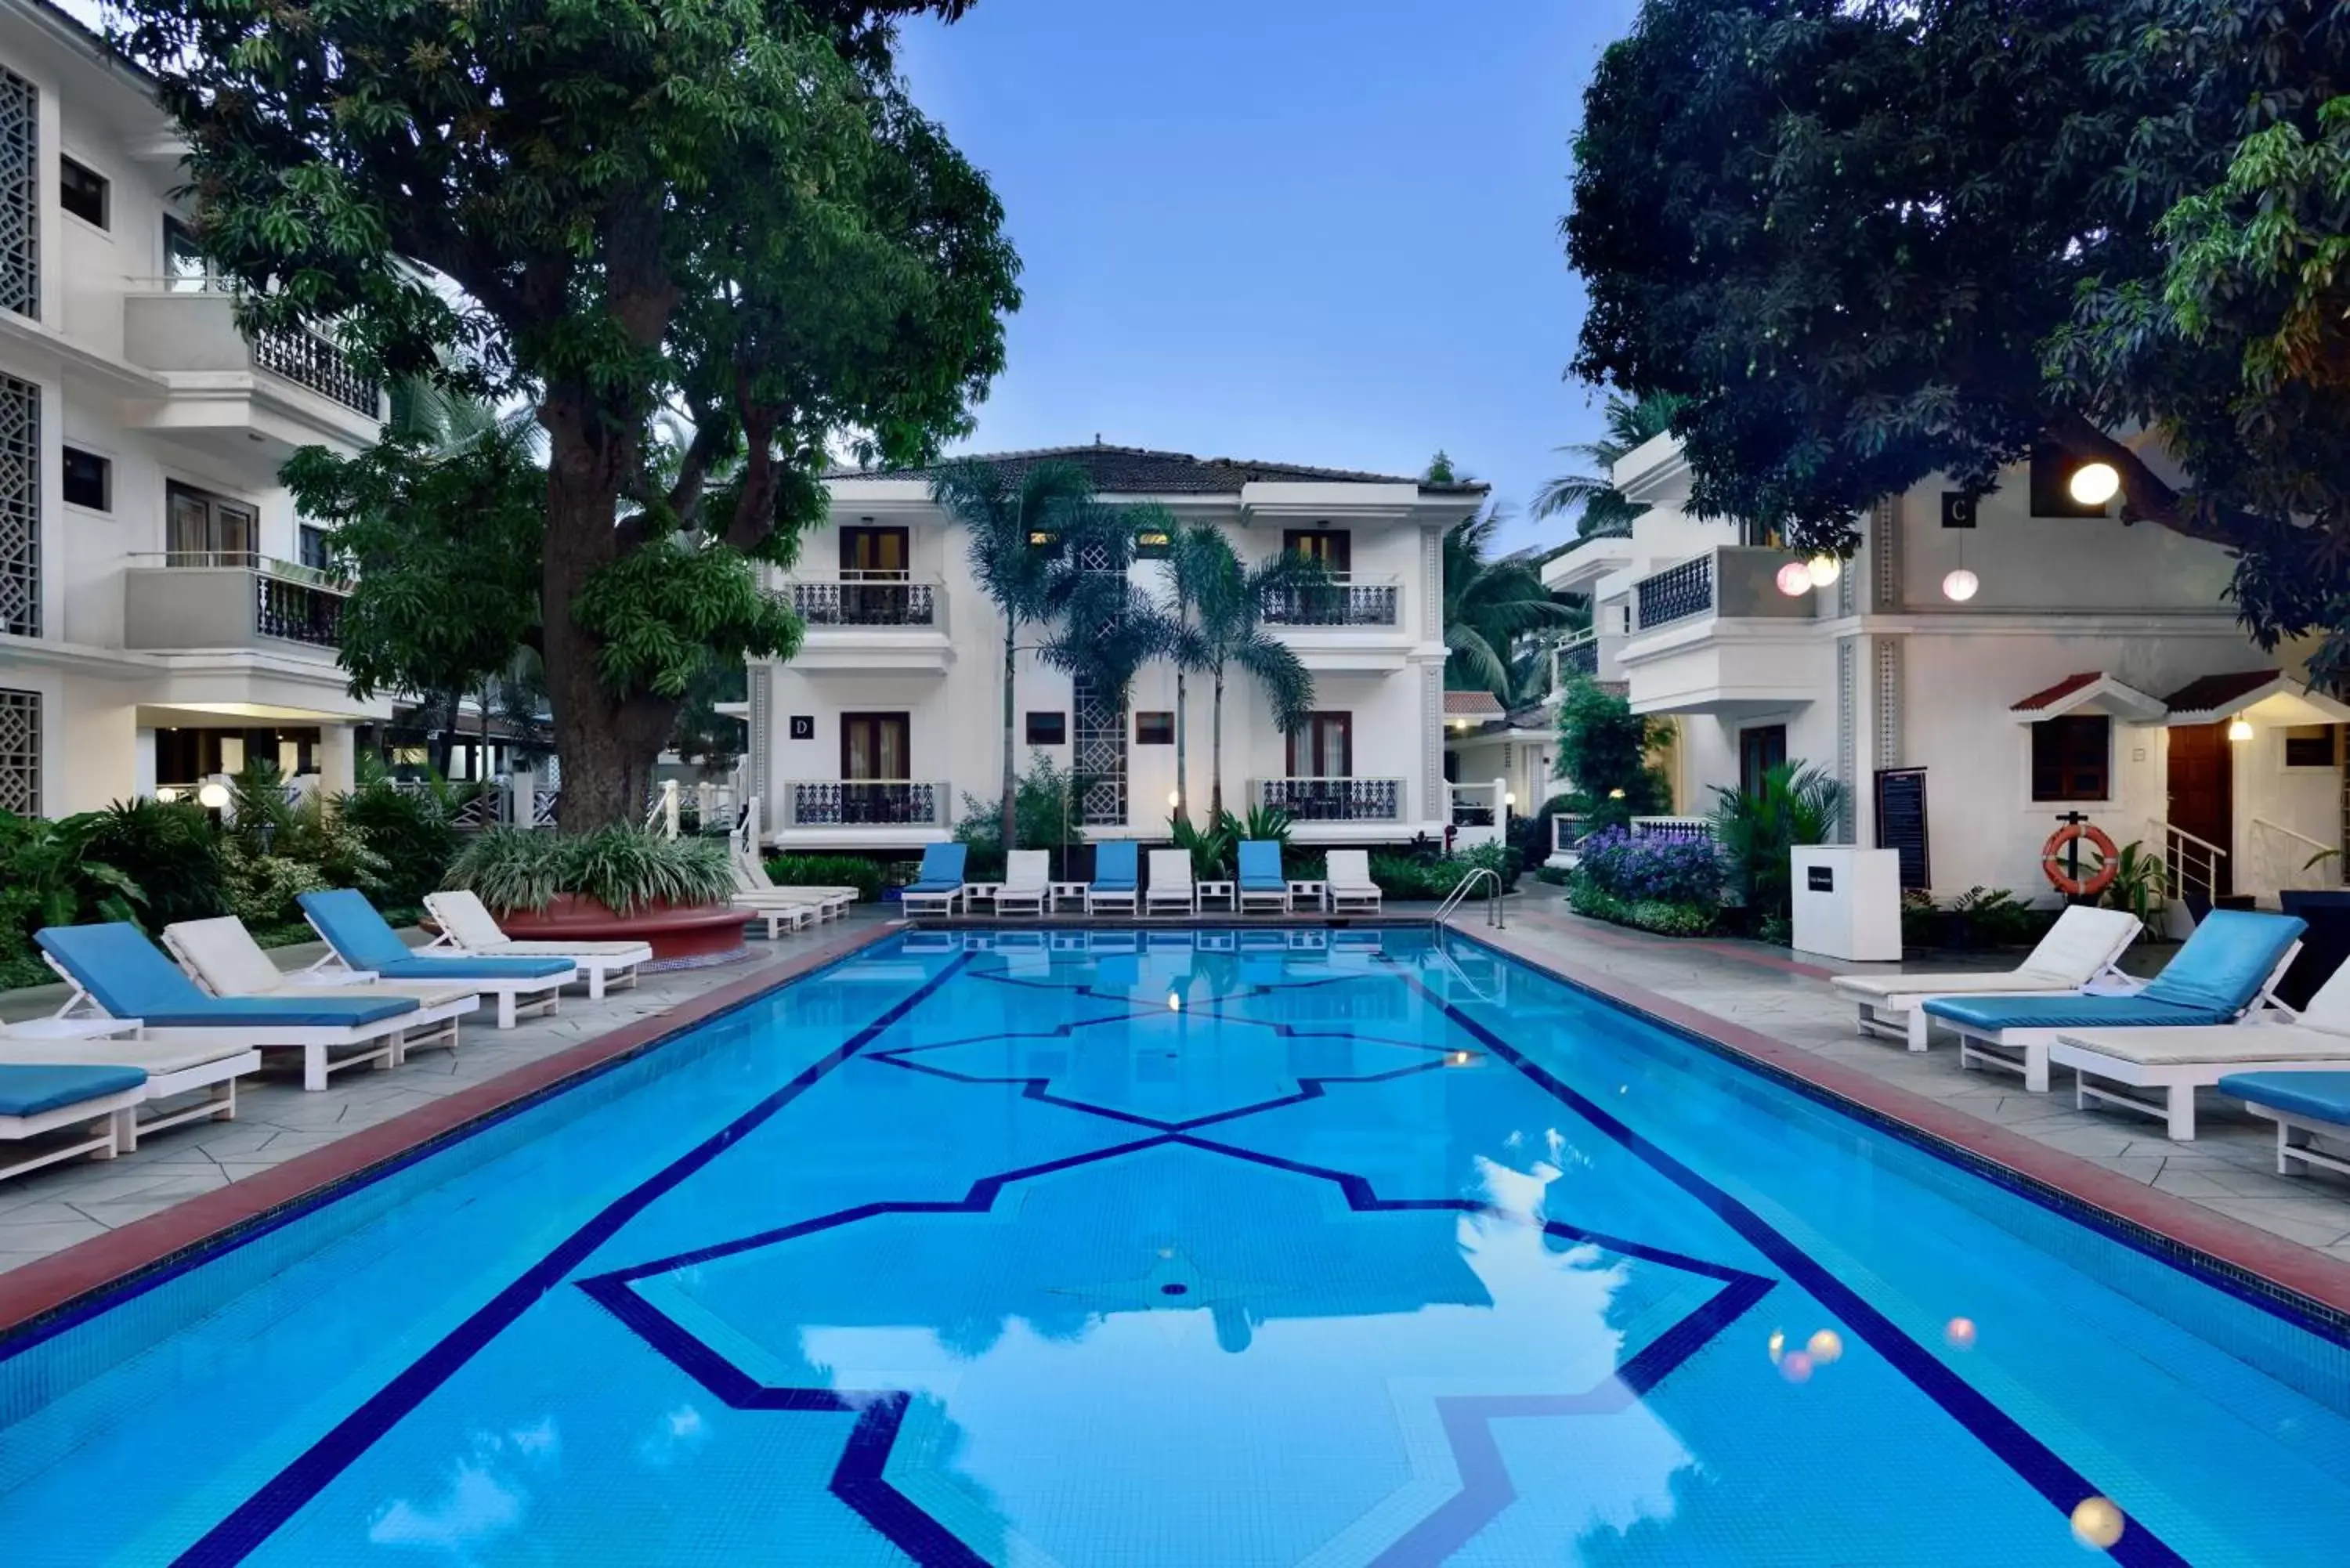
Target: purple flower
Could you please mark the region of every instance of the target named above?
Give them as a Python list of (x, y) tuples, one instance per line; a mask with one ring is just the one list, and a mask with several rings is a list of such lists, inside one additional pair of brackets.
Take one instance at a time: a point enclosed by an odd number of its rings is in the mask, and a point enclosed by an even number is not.
[(1636, 836), (1622, 828), (1610, 828), (1587, 837), (1580, 847), (1579, 867), (1602, 891), (1629, 901), (1656, 901), (1711, 906), (1719, 903), (1722, 871), (1711, 839), (1693, 836)]

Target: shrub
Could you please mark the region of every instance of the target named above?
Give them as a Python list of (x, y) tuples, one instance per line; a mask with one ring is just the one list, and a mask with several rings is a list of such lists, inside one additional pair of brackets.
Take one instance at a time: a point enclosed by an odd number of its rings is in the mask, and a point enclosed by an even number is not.
[(1720, 860), (1711, 841), (1692, 837), (1633, 835), (1622, 828), (1607, 828), (1587, 837), (1581, 846), (1577, 868), (1596, 889), (1617, 899), (1631, 902), (1652, 901), (1719, 909), (1723, 875)]
[(225, 836), (220, 844), (226, 911), (249, 926), (286, 924), (302, 919), (296, 898), (300, 893), (323, 890), (336, 885), (314, 864), (287, 856), (263, 854), (248, 848), (234, 836)]
[(90, 818), (80, 843), (83, 856), (117, 867), (139, 885), (146, 897), (142, 915), (155, 926), (219, 916), (226, 908), (225, 873), (217, 833), (204, 811), (192, 802), (165, 803), (143, 798), (113, 804)]
[(1671, 730), (1665, 722), (1632, 713), (1627, 701), (1584, 676), (1567, 683), (1559, 702), (1559, 747), (1554, 773), (1572, 784), (1569, 808), (1602, 826), (1623, 826), (1634, 815), (1657, 815), (1670, 808), (1670, 786), (1663, 773), (1648, 763), (1649, 753), (1670, 742)]
[(1702, 936), (1713, 930), (1718, 919), (1718, 906), (1652, 898), (1627, 899), (1604, 890), (1579, 867), (1568, 880), (1570, 907), (1581, 915), (1661, 935), (1679, 937)]
[(1216, 879), (1228, 877), (1236, 858), (1239, 826), (1228, 812), (1205, 827), (1196, 826), (1184, 816), (1170, 816), (1170, 836), (1172, 846), (1190, 854), (1194, 879)]
[(127, 872), (87, 851), (87, 840), (100, 820), (96, 813), (57, 820), (0, 813), (0, 955), (29, 956), (31, 932), (43, 927), (92, 920), (138, 920), (145, 913), (145, 892)]
[(338, 799), (334, 811), (362, 843), (386, 864), (381, 877), (383, 898), (391, 904), (411, 907), (420, 904), (424, 894), (438, 888), (459, 847), (459, 836), (451, 816), (451, 808), (441, 791), (402, 792), (387, 778), (377, 778)]
[[(1465, 875), (1482, 866), (1500, 873), (1505, 892), (1513, 887), (1522, 867), (1515, 851), (1495, 844), (1486, 844), (1459, 855), (1429, 857), (1377, 852), (1368, 857), (1371, 877), (1386, 896), (1400, 899), (1441, 899), (1451, 895)], [(1300, 868), (1291, 867), (1293, 875), (1305, 875)]]
[(585, 835), (567, 836), (550, 830), (502, 827), (480, 834), (459, 855), (448, 872), (447, 886), (472, 890), (494, 911), (542, 910), (561, 892), (597, 899), (619, 915), (653, 902), (694, 905), (726, 901), (734, 888), (728, 846), (722, 839), (696, 837), (669, 838), (617, 824)]
[(1721, 799), (1714, 815), (1715, 835), (1730, 884), (1758, 929), (1766, 923), (1783, 927), (1792, 914), (1791, 851), (1795, 846), (1826, 842), (1837, 825), (1844, 798), (1843, 784), (1814, 765), (1788, 763), (1768, 769), (1752, 793), (1715, 788)]
[(878, 900), (889, 877), (881, 864), (868, 857), (834, 854), (785, 854), (769, 857), (765, 862), (768, 878), (779, 886), (854, 887), (863, 900)]

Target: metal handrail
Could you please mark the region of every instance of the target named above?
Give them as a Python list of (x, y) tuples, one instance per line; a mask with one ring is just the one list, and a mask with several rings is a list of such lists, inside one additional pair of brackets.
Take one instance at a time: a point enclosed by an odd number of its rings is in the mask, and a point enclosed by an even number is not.
[(1472, 867), (1438, 908), (1431, 919), (1431, 924), (1440, 929), (1482, 877), (1492, 883), (1491, 890), (1487, 898), (1487, 926), (1496, 929), (1505, 929), (1502, 881), (1497, 872), (1489, 866)]
[(2338, 847), (2259, 816), (2253, 816), (2250, 825), (2295, 840), (2315, 850), (2327, 853), (2338, 853)]

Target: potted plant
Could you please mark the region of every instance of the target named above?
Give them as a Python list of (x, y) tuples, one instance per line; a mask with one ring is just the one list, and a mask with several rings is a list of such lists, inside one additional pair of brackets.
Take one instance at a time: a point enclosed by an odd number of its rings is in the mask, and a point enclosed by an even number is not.
[(735, 882), (724, 840), (696, 836), (671, 839), (621, 825), (567, 836), (548, 829), (495, 828), (479, 835), (460, 852), (448, 875), (447, 886), (473, 891), (515, 940), (648, 941), (653, 948), (655, 967), (723, 961), (747, 954), (743, 934), (749, 916), (731, 903)]

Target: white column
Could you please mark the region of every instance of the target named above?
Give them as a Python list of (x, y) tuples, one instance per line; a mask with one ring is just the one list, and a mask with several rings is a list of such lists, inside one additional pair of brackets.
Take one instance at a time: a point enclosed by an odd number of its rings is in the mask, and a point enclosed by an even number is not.
[[(328, 724), (321, 727), (318, 756), (321, 789), (330, 797), (350, 792), (355, 786), (355, 730), (348, 725)], [(152, 752), (151, 731), (146, 753), (148, 769), (151, 774)]]
[(140, 797), (151, 797), (159, 782), (156, 775), (156, 732), (151, 727), (138, 727), (134, 732), (133, 771), (133, 794)]

